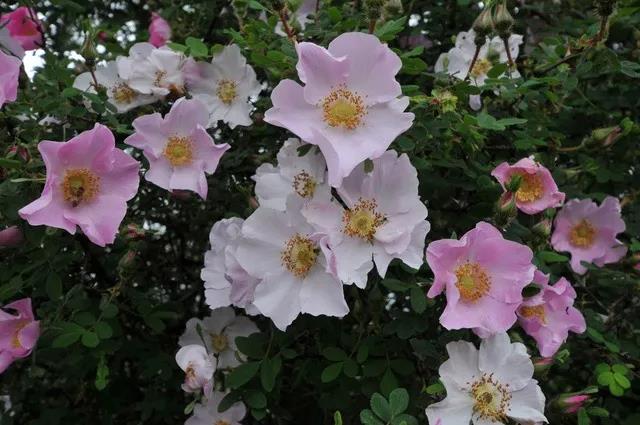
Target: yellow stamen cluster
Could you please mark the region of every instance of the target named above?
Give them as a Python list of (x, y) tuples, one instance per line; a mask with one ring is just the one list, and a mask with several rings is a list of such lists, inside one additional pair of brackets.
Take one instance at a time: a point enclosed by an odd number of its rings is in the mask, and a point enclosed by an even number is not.
[(536, 201), (542, 198), (544, 194), (544, 189), (541, 177), (537, 174), (522, 173), (521, 176), (522, 178), (520, 186), (515, 195), (518, 202), (526, 203)]
[(87, 168), (79, 168), (75, 169), (68, 169), (65, 173), (61, 186), (64, 200), (69, 203), (74, 207), (76, 207), (83, 202), (89, 202), (95, 198), (99, 191), (100, 187), (100, 177), (95, 174)]
[(223, 334), (216, 334), (212, 333), (210, 334), (211, 340), (211, 344), (214, 350), (219, 353), (220, 352), (224, 351), (228, 346), (228, 341), (227, 337)]
[(304, 198), (309, 198), (313, 197), (317, 184), (315, 180), (309, 173), (304, 170), (294, 176), (293, 183), (293, 188), (296, 193), (300, 196)]
[(154, 85), (157, 87), (163, 87), (163, 83), (162, 81), (166, 75), (167, 74), (166, 71), (156, 71), (155, 76)]
[(597, 231), (595, 227), (586, 219), (582, 219), (579, 223), (572, 227), (569, 233), (569, 240), (572, 245), (576, 247), (583, 248), (588, 248), (593, 245), (596, 235)]
[(364, 117), (367, 113), (367, 109), (363, 99), (360, 95), (349, 90), (342, 84), (336, 88), (333, 88), (329, 94), (322, 100), (321, 105), (323, 112), (323, 119), (330, 127), (340, 127), (345, 129), (352, 130), (362, 125)]
[(487, 74), (492, 67), (491, 62), (485, 58), (478, 58), (475, 63), (470, 73), (471, 77), (476, 78)]
[(531, 318), (535, 317), (542, 323), (546, 323), (546, 317), (545, 312), (544, 305), (540, 304), (541, 305), (529, 306), (522, 306), (519, 310), (520, 315), (526, 318)]
[(185, 381), (191, 381), (195, 380), (196, 376), (195, 370), (192, 364), (193, 363), (189, 363), (185, 371)]
[(193, 161), (193, 145), (191, 139), (187, 137), (170, 136), (163, 152), (163, 154), (171, 164), (173, 167), (187, 165)]
[(113, 98), (119, 103), (125, 104), (129, 104), (133, 102), (138, 95), (137, 92), (124, 83), (121, 83), (111, 88)]
[(383, 214), (377, 212), (377, 204), (375, 200), (369, 200), (360, 198), (352, 209), (344, 211), (342, 220), (343, 222), (343, 233), (349, 236), (362, 238), (370, 242), (372, 241), (379, 227), (385, 222), (386, 218)]
[(230, 423), (224, 420), (218, 420), (212, 425), (230, 425)]
[(458, 266), (455, 270), (455, 274), (457, 279), (456, 286), (459, 291), (461, 299), (466, 302), (472, 303), (476, 302), (487, 294), (491, 287), (491, 281), (486, 271), (477, 263), (466, 262)]
[(237, 82), (232, 80), (222, 79), (218, 82), (216, 93), (218, 97), (224, 104), (229, 105), (233, 103), (237, 96)]
[(502, 423), (507, 423), (507, 413), (510, 403), (512, 397), (509, 390), (509, 385), (503, 385), (493, 378), (493, 374), (485, 374), (471, 385), (470, 393), (474, 401), (473, 412), (480, 419), (493, 422)]
[(307, 276), (311, 269), (316, 263), (318, 255), (318, 249), (316, 244), (307, 235), (295, 234), (287, 241), (281, 254), (282, 265), (295, 276), (299, 278), (303, 278)]
[(23, 320), (25, 321), (20, 321), (16, 327), (16, 328), (11, 340), (11, 344), (12, 348), (17, 349), (23, 348), (21, 342), (20, 344), (19, 335), (20, 331), (29, 324), (29, 321)]

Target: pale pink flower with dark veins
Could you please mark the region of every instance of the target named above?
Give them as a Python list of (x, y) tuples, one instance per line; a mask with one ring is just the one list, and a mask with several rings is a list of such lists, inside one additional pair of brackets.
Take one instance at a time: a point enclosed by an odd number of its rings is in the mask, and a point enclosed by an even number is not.
[(499, 230), (486, 222), (479, 222), (474, 229), (470, 230), (458, 240), (452, 239), (444, 239), (433, 242), (428, 246), (426, 254), (427, 261), (434, 274), (434, 282), (427, 294), (431, 299), (445, 290), (448, 304), (440, 318), (440, 323), (447, 329), (455, 329), (470, 328), (482, 336), (508, 330), (516, 321), (516, 310), (522, 301), (522, 289), (532, 281), (535, 269), (532, 263), (533, 254), (530, 248), (525, 245), (504, 239)]
[(314, 230), (305, 220), (300, 213), (301, 201), (290, 197), (290, 203), (284, 212), (260, 206), (245, 222), (242, 229), (242, 238), (237, 249), (236, 258), (241, 266), (261, 282), (255, 289), (253, 305), (264, 315), (270, 318), (279, 329), (285, 330), (299, 314), (306, 313), (316, 316), (320, 315), (344, 317), (349, 311), (344, 296), (342, 283), (327, 270), (326, 260), (321, 250), (322, 241), (314, 238)]
[(34, 50), (43, 45), (42, 34), (40, 28), (41, 23), (37, 20), (35, 11), (31, 10), (25, 6), (21, 6), (12, 12), (4, 14), (0, 16), (0, 26), (6, 28), (9, 32), (12, 38), (20, 43), (24, 50)]
[(38, 340), (40, 333), (39, 321), (36, 321), (34, 316), (30, 298), (25, 298), (13, 302), (0, 308), (0, 374), (4, 372), (16, 359), (24, 358), (30, 355)]
[(205, 106), (199, 100), (182, 98), (174, 103), (169, 113), (163, 118), (159, 112), (137, 118), (132, 122), (136, 132), (125, 140), (125, 143), (143, 150), (145, 156), (149, 162), (149, 169), (145, 175), (145, 179), (167, 190), (192, 190), (206, 200), (208, 189), (206, 174), (214, 174), (222, 156), (231, 147), (227, 144), (215, 144), (212, 137), (206, 131), (208, 116)]
[(527, 214), (534, 214), (539, 213), (549, 208), (553, 208), (561, 206), (565, 198), (565, 194), (559, 191), (557, 186), (549, 170), (545, 167), (530, 158), (524, 158), (512, 165), (504, 162), (497, 166), (491, 173), (498, 181), (504, 189), (511, 179), (517, 176), (521, 176), (521, 183), (519, 188), (515, 194), (515, 199), (518, 209)]
[(354, 283), (362, 289), (366, 286), (368, 272), (375, 266), (380, 276), (384, 277), (390, 263), (395, 257), (416, 270), (423, 264), (425, 238), (430, 228), (427, 218), (427, 209), (419, 198), (417, 173), (406, 154), (399, 155), (392, 149), (373, 161), (373, 170), (367, 174), (362, 165), (355, 168), (349, 176), (345, 178), (338, 192), (347, 209), (334, 201), (321, 199), (311, 202), (303, 208), (303, 214), (319, 233), (328, 235), (328, 248), (326, 252), (330, 265), (341, 280), (346, 284)]
[(97, 123), (94, 128), (83, 132), (66, 142), (43, 141), (39, 143), (38, 149), (44, 161), (47, 172), (44, 189), (40, 197), (19, 211), (20, 216), (32, 225), (44, 225), (60, 228), (74, 234), (78, 225), (92, 242), (100, 246), (104, 246), (113, 242), (127, 210), (127, 201), (134, 197), (137, 192), (139, 183), (139, 163), (123, 151), (116, 148), (113, 133), (106, 127)]
[(205, 302), (212, 309), (233, 305), (237, 307), (244, 308), (247, 313), (253, 315), (258, 313), (257, 309), (252, 305), (255, 288), (261, 281), (251, 276), (238, 262), (236, 258), (236, 252), (241, 236), (241, 230), (244, 220), (240, 218), (234, 217), (220, 220), (213, 225), (209, 237), (211, 248), (205, 254), (205, 265), (201, 272), (201, 278), (205, 283)]
[(185, 373), (185, 378), (181, 388), (186, 392), (192, 393), (202, 390), (206, 396), (211, 393), (213, 386), (213, 379), (217, 364), (216, 358), (208, 353), (204, 345), (192, 344), (183, 346), (176, 354), (175, 358), (178, 365)]
[(298, 58), (297, 72), (305, 87), (292, 80), (282, 80), (272, 92), (273, 107), (265, 113), (265, 121), (277, 126), (286, 128), (308, 143), (318, 145), (327, 162), (330, 186), (339, 187), (342, 179), (350, 174), (355, 167), (366, 159), (374, 159), (382, 155), (397, 136), (411, 127), (415, 114), (403, 112), (410, 102), (407, 97), (400, 98), (401, 88), (395, 77), (402, 65), (399, 57), (373, 35), (353, 32), (340, 35), (330, 43), (328, 49), (309, 42), (302, 42), (297, 45)]
[(568, 251), (571, 255), (571, 267), (577, 274), (584, 274), (587, 270), (580, 262), (593, 263), (599, 267), (619, 261), (627, 253), (627, 248), (615, 237), (620, 233), (625, 231), (626, 227), (621, 215), (621, 207), (618, 199), (608, 196), (603, 201), (600, 206), (590, 199), (578, 200), (574, 199), (566, 203), (556, 216), (554, 224), (555, 228), (551, 238), (552, 247), (557, 251)]
[(185, 425), (242, 425), (241, 422), (246, 415), (246, 406), (241, 402), (236, 402), (223, 412), (218, 411), (219, 406), (226, 394), (215, 390), (207, 399), (195, 405), (192, 416), (185, 421)]
[(17, 95), (21, 63), (21, 62), (18, 58), (9, 55), (0, 50), (0, 109), (6, 103), (13, 102), (17, 99)]
[(540, 287), (540, 292), (532, 297), (525, 299), (517, 311), (519, 322), (525, 332), (536, 340), (540, 354), (545, 357), (552, 357), (567, 339), (569, 331), (582, 334), (586, 329), (586, 324), (583, 315), (573, 305), (577, 294), (567, 279), (561, 278), (553, 285), (549, 285), (549, 276), (537, 270), (534, 276), (533, 283)]
[(149, 32), (149, 43), (157, 47), (164, 46), (171, 37), (171, 28), (168, 22), (164, 19), (156, 12), (152, 12), (152, 16), (150, 25), (148, 30)]

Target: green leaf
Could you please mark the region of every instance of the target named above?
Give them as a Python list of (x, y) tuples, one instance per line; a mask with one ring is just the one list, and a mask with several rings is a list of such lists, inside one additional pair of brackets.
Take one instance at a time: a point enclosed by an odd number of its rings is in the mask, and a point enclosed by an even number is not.
[(476, 118), (479, 126), (486, 129), (500, 131), (505, 130), (505, 126), (501, 124), (492, 116), (482, 111)]
[(386, 21), (383, 25), (377, 28), (374, 33), (382, 41), (388, 41), (393, 39), (399, 33), (404, 29), (408, 17), (402, 17), (396, 20), (390, 20)]
[(390, 291), (399, 292), (405, 292), (416, 286), (413, 284), (408, 282), (404, 282), (397, 279), (388, 278), (381, 281), (382, 285), (389, 289)]
[(620, 64), (620, 71), (624, 74), (630, 77), (635, 78), (640, 78), (640, 63), (633, 62), (629, 61), (621, 61)]
[(102, 313), (102, 317), (108, 319), (116, 317), (118, 313), (118, 309), (116, 305), (112, 304), (106, 304), (103, 306), (101, 306)]
[(615, 373), (623, 375), (627, 375), (629, 372), (629, 370), (625, 365), (621, 364), (615, 364), (611, 366), (611, 368)]
[(380, 387), (383, 394), (388, 394), (396, 388), (398, 387), (398, 381), (395, 375), (391, 369), (387, 369), (384, 374), (380, 383)]
[(193, 37), (188, 37), (185, 41), (186, 45), (190, 48), (190, 54), (194, 57), (204, 57), (208, 56), (208, 48), (205, 43), (201, 40)]
[(384, 423), (377, 418), (371, 410), (366, 409), (360, 412), (360, 419), (363, 425), (384, 425)]
[(509, 67), (507, 63), (499, 63), (495, 65), (487, 72), (487, 77), (494, 79), (499, 77), (505, 73)]
[(566, 262), (570, 259), (568, 257), (557, 253), (552, 251), (541, 251), (536, 254), (538, 258), (546, 263), (561, 263)]
[(578, 425), (590, 425), (591, 421), (588, 415), (586, 410), (584, 408), (580, 408), (577, 415), (578, 421)]
[(342, 361), (338, 363), (334, 363), (326, 367), (322, 372), (321, 377), (321, 381), (324, 383), (328, 383), (334, 381), (340, 374), (342, 371), (343, 365)]
[(340, 411), (336, 411), (334, 414), (334, 425), (343, 425), (343, 422), (342, 417)]
[(51, 300), (58, 300), (62, 295), (62, 282), (60, 276), (54, 272), (50, 272), (47, 277), (45, 288), (47, 294)]
[(604, 372), (600, 374), (599, 374), (597, 378), (598, 383), (602, 386), (607, 386), (614, 382), (614, 377), (613, 373), (609, 372)]
[(96, 373), (95, 384), (96, 388), (100, 391), (107, 387), (108, 382), (109, 370), (104, 355), (102, 355), (98, 364)]
[(235, 341), (239, 351), (244, 354), (251, 358), (261, 358), (265, 355), (265, 351), (264, 336), (260, 334), (254, 334), (247, 337), (236, 337)]
[(262, 386), (267, 392), (271, 392), (274, 388), (277, 376), (280, 371), (282, 363), (281, 358), (277, 356), (270, 359), (266, 359), (262, 361), (260, 373), (260, 377)]
[(99, 341), (98, 335), (95, 332), (91, 331), (86, 331), (82, 334), (82, 338), (81, 341), (83, 345), (87, 347), (92, 348), (96, 347), (99, 343), (100, 339)]
[(360, 345), (357, 352), (356, 357), (356, 361), (361, 364), (367, 360), (369, 353), (369, 347), (366, 345)]
[(402, 413), (407, 409), (409, 402), (409, 395), (406, 389), (402, 388), (397, 388), (390, 393), (389, 398), (389, 405), (391, 410), (392, 416), (396, 416)]
[(341, 349), (337, 347), (327, 347), (322, 351), (322, 355), (328, 360), (333, 362), (337, 362), (345, 360), (347, 358), (347, 354)]
[(427, 304), (426, 300), (426, 296), (422, 288), (416, 286), (411, 289), (410, 296), (410, 300), (412, 308), (415, 312), (419, 314), (423, 313), (426, 309)]
[(631, 383), (627, 377), (623, 375), (618, 373), (614, 373), (613, 375), (616, 383), (622, 388), (624, 389), (628, 389), (631, 387)]
[(391, 424), (392, 425), (418, 425), (418, 422), (416, 418), (410, 415), (406, 414), (403, 413), (392, 419)]
[(232, 405), (241, 400), (240, 396), (241, 395), (237, 392), (231, 391), (233, 392), (230, 392), (226, 395), (224, 397), (220, 402), (218, 406), (218, 412), (221, 413), (229, 409)]
[(343, 364), (343, 370), (345, 375), (349, 377), (353, 378), (357, 376), (359, 371), (359, 366), (353, 359), (349, 358), (346, 358)]
[(68, 322), (62, 325), (62, 333), (53, 340), (52, 345), (53, 348), (65, 348), (71, 345), (80, 339), (86, 330), (77, 324)]
[(609, 412), (605, 409), (600, 407), (594, 406), (587, 408), (587, 410), (588, 414), (592, 416), (601, 417), (608, 417), (610, 416)]
[(248, 406), (254, 409), (264, 409), (267, 405), (267, 400), (265, 394), (260, 391), (253, 390), (244, 395), (244, 400)]
[(528, 119), (516, 118), (505, 118), (497, 121), (498, 124), (504, 126), (512, 126), (527, 123)]
[(426, 392), (431, 395), (444, 394), (445, 389), (443, 385), (440, 381), (430, 385), (426, 388)]
[(188, 48), (188, 47), (182, 44), (177, 43), (173, 42), (169, 42), (166, 46), (173, 50), (179, 52), (183, 52), (184, 54)]
[(386, 422), (390, 420), (392, 416), (391, 408), (388, 402), (382, 395), (378, 393), (374, 393), (371, 398), (370, 405), (374, 413), (381, 419)]
[(257, 1), (255, 0), (249, 0), (248, 5), (249, 8), (256, 10), (264, 11), (268, 11), (269, 10)]
[(595, 371), (596, 376), (605, 372), (610, 372), (611, 370), (611, 366), (605, 363), (600, 363), (596, 366)]
[(260, 367), (260, 362), (249, 362), (239, 366), (231, 371), (227, 377), (227, 383), (232, 389), (236, 389), (241, 387), (251, 380), (257, 373)]
[(100, 339), (108, 339), (112, 337), (113, 335), (113, 331), (111, 327), (108, 323), (104, 322), (99, 322), (94, 325), (94, 328), (97, 334)]
[(624, 393), (624, 389), (615, 382), (613, 382), (609, 384), (609, 390), (611, 394), (617, 397), (621, 397)]

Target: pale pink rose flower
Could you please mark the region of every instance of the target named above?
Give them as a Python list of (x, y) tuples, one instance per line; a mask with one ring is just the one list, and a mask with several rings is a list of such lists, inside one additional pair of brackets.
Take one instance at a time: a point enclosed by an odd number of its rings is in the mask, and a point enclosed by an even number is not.
[(525, 299), (517, 311), (520, 324), (527, 334), (536, 340), (540, 354), (545, 357), (552, 357), (566, 340), (569, 332), (582, 333), (586, 330), (586, 323), (582, 313), (573, 306), (577, 294), (567, 279), (562, 278), (553, 285), (549, 285), (549, 276), (537, 270), (534, 276), (533, 283), (540, 288), (540, 292), (534, 296)]
[(508, 330), (516, 321), (516, 310), (522, 301), (522, 289), (532, 281), (535, 269), (532, 263), (533, 254), (530, 248), (525, 245), (504, 239), (500, 231), (488, 223), (480, 222), (458, 240), (452, 239), (442, 239), (429, 244), (426, 254), (427, 261), (434, 274), (434, 282), (427, 295), (432, 298), (445, 291), (448, 303), (439, 321), (447, 329), (455, 329), (470, 328), (482, 336)]
[(40, 322), (35, 319), (30, 298), (25, 298), (13, 302), (0, 308), (0, 374), (4, 372), (16, 359), (24, 358), (30, 355), (38, 340), (40, 333)]
[(21, 63), (21, 62), (18, 58), (9, 55), (0, 50), (0, 109), (6, 103), (13, 102), (17, 99), (17, 95)]
[(43, 141), (39, 143), (38, 149), (44, 161), (47, 172), (45, 187), (40, 197), (19, 211), (20, 216), (32, 225), (45, 225), (63, 229), (74, 235), (77, 225), (91, 241), (101, 247), (113, 242), (127, 210), (127, 201), (133, 198), (137, 192), (139, 183), (139, 163), (123, 151), (116, 148), (113, 133), (106, 127), (97, 123), (94, 128), (83, 132), (66, 142)]
[(152, 16), (150, 25), (148, 31), (150, 36), (148, 42), (156, 47), (160, 47), (165, 45), (170, 40), (171, 36), (171, 28), (168, 22), (164, 19), (156, 12), (152, 12)]
[(208, 353), (205, 347), (201, 345), (193, 344), (184, 346), (180, 348), (175, 357), (177, 365), (185, 372), (185, 379), (182, 385), (183, 391), (191, 393), (202, 390), (206, 396), (213, 390), (213, 377), (217, 364), (216, 358)]
[(340, 35), (330, 43), (328, 49), (309, 42), (297, 43), (298, 60), (297, 67), (298, 75), (304, 87), (292, 80), (283, 80), (274, 88), (271, 97), (274, 106), (265, 113), (265, 121), (274, 125), (286, 128), (306, 142), (319, 146), (328, 164), (328, 181), (331, 186), (338, 187), (344, 177), (348, 176), (355, 167), (366, 159), (375, 159), (382, 155), (398, 135), (410, 128), (415, 114), (404, 112), (410, 102), (407, 97), (401, 97), (401, 88), (395, 77), (402, 65), (399, 57), (373, 35), (353, 32)]
[(209, 235), (211, 249), (205, 253), (204, 267), (201, 272), (201, 278), (205, 283), (205, 302), (212, 309), (234, 305), (244, 309), (249, 314), (254, 315), (259, 313), (253, 304), (254, 292), (260, 280), (253, 277), (239, 264), (236, 258), (236, 253), (241, 236), (240, 231), (245, 220), (235, 217), (227, 219), (222, 219), (214, 224)]
[(136, 118), (132, 123), (136, 133), (126, 138), (125, 143), (142, 150), (149, 163), (149, 169), (145, 175), (145, 179), (167, 190), (192, 190), (206, 200), (208, 189), (206, 174), (214, 174), (222, 156), (231, 147), (227, 144), (215, 144), (212, 137), (205, 131), (208, 118), (205, 106), (199, 100), (182, 98), (174, 103), (169, 113), (163, 118), (159, 112)]
[(241, 402), (236, 402), (223, 412), (218, 412), (218, 407), (226, 394), (215, 390), (207, 399), (207, 400), (195, 405), (192, 416), (185, 421), (185, 425), (242, 425), (241, 422), (246, 415), (246, 406)]
[(25, 50), (35, 50), (42, 46), (43, 42), (40, 22), (37, 20), (35, 11), (31, 10), (25, 6), (21, 6), (12, 12), (4, 14), (0, 17), (0, 26), (7, 28), (12, 38), (19, 42)]
[(600, 206), (590, 199), (574, 199), (566, 203), (556, 216), (554, 223), (555, 228), (551, 238), (551, 244), (556, 251), (567, 252), (571, 254), (570, 264), (575, 273), (584, 274), (587, 270), (580, 262), (593, 263), (599, 267), (619, 261), (627, 253), (627, 248), (616, 238), (618, 234), (624, 232), (626, 227), (621, 215), (621, 207), (618, 199), (608, 196), (603, 201)]
[(373, 170), (367, 173), (362, 165), (355, 168), (337, 191), (347, 208), (332, 200), (315, 200), (303, 208), (303, 214), (319, 233), (328, 236), (327, 257), (338, 278), (346, 284), (355, 284), (362, 289), (366, 286), (368, 273), (375, 266), (380, 276), (384, 277), (391, 261), (396, 257), (412, 268), (417, 269), (423, 264), (425, 239), (430, 227), (427, 217), (427, 209), (419, 198), (417, 173), (406, 154), (399, 155), (392, 149), (373, 161)]
[(542, 212), (548, 208), (553, 208), (561, 206), (565, 198), (565, 194), (559, 191), (557, 186), (549, 170), (545, 167), (530, 158), (524, 158), (512, 165), (504, 162), (497, 166), (491, 173), (498, 181), (504, 189), (511, 179), (517, 176), (521, 176), (521, 184), (515, 195), (516, 206), (523, 212), (530, 215)]

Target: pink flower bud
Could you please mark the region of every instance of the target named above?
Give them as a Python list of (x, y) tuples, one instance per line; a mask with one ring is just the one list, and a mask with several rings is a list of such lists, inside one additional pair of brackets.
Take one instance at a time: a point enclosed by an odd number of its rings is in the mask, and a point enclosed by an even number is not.
[(10, 248), (15, 247), (19, 245), (23, 242), (24, 238), (22, 232), (19, 227), (15, 226), (12, 226), (0, 231), (0, 248)]
[(164, 46), (171, 37), (171, 29), (169, 23), (164, 19), (156, 12), (152, 12), (152, 16), (151, 23), (149, 27), (149, 36), (150, 34), (149, 42), (156, 47)]

